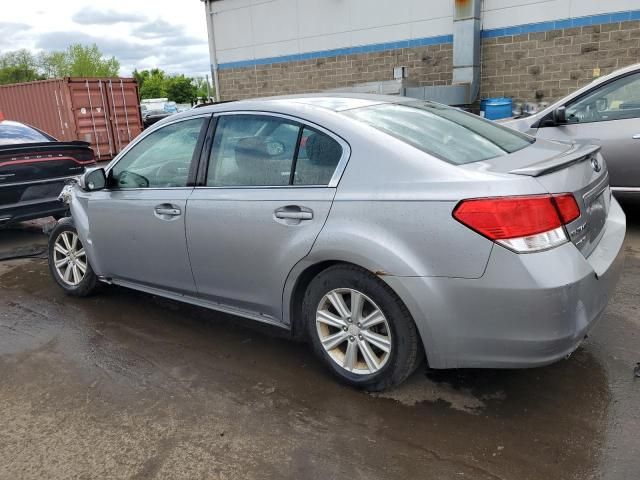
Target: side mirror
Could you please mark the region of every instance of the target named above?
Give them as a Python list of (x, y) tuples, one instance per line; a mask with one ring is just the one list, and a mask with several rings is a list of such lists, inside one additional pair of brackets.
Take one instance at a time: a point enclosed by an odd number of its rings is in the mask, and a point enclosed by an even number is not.
[(85, 191), (95, 191), (100, 190), (105, 188), (106, 184), (106, 177), (105, 172), (103, 168), (97, 168), (86, 172), (80, 177), (79, 184), (81, 188)]
[(556, 125), (565, 124), (567, 123), (566, 112), (566, 107), (562, 106), (553, 111), (553, 119)]

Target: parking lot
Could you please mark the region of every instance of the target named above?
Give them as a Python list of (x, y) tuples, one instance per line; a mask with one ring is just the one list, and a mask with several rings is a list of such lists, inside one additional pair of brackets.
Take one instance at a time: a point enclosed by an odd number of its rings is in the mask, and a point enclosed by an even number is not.
[(0, 478), (302, 478), (573, 479), (631, 479), (640, 473), (640, 378), (634, 379), (633, 368), (640, 359), (640, 205), (625, 205), (629, 223), (625, 272), (602, 320), (586, 343), (569, 359), (546, 368), (514, 371), (483, 370), (431, 371), (421, 367), (402, 387), (375, 396), (342, 386), (329, 376), (305, 345), (292, 342), (272, 329), (256, 326), (243, 320), (116, 287), (105, 287), (99, 295), (86, 299), (67, 298), (50, 278), (43, 248), (42, 222), (24, 224), (0, 233), (0, 326), (0, 458)]

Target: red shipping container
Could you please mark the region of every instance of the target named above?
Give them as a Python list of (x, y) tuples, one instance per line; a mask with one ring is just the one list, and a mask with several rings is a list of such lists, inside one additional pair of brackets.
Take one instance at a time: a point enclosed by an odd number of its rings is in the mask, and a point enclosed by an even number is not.
[(142, 131), (142, 120), (140, 112), (137, 81), (132, 78), (64, 78), (0, 86), (0, 110), (6, 119), (22, 122), (38, 128), (62, 141), (79, 140), (90, 142), (97, 160), (102, 161), (111, 159)]

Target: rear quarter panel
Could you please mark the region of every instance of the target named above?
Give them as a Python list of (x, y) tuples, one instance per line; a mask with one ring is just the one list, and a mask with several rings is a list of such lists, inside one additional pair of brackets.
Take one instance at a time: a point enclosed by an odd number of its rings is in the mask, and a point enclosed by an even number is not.
[(527, 177), (493, 174), (472, 170), (447, 163), (363, 124), (360, 131), (353, 131), (348, 138), (352, 149), (351, 157), (339, 185), (329, 217), (307, 260), (311, 261), (336, 260), (351, 262), (372, 271), (397, 276), (435, 276), (469, 278), (481, 278), (487, 263), (493, 243), (459, 223), (452, 216), (453, 209), (461, 199), (499, 195), (545, 193), (541, 185)]

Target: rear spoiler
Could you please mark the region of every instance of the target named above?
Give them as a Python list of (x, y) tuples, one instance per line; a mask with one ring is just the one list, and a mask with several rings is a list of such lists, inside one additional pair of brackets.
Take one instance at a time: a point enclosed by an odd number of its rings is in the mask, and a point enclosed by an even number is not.
[(76, 149), (90, 149), (90, 143), (82, 141), (52, 141), (50, 142), (22, 143), (18, 144), (0, 145), (0, 154), (5, 155), (15, 154), (19, 155), (25, 152), (34, 151), (50, 151)]
[(572, 144), (570, 149), (556, 156), (528, 166), (510, 171), (509, 173), (536, 177), (545, 174), (565, 168), (573, 164), (581, 162), (589, 158), (593, 155), (600, 151), (601, 147), (597, 145), (581, 144)]

